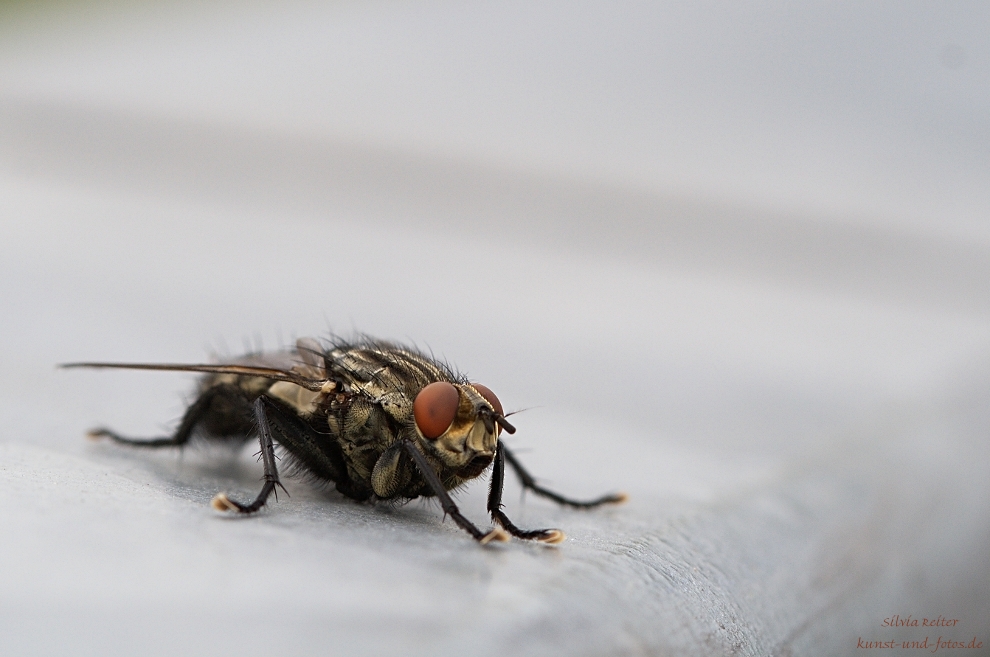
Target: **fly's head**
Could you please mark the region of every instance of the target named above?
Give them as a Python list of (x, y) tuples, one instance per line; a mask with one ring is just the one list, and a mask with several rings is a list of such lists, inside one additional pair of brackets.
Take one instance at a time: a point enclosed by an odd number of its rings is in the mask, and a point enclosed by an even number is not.
[(494, 457), (499, 433), (503, 429), (512, 434), (516, 430), (505, 419), (502, 407), (498, 399), (490, 389), (479, 384), (457, 384), (446, 382), (434, 382), (424, 387), (414, 399), (413, 410), (417, 434), (428, 447), (429, 451), (464, 480), (479, 476), (490, 464)]

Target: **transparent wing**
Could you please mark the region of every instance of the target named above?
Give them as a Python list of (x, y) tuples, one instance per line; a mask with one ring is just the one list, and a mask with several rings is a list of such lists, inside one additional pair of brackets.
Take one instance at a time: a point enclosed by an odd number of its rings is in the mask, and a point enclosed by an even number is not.
[(59, 365), (63, 368), (129, 369), (138, 370), (178, 371), (255, 376), (267, 378), (272, 380), (289, 382), (309, 390), (316, 391), (324, 390), (328, 382), (325, 378), (309, 376), (292, 369), (287, 369), (246, 364), (179, 364), (157, 363), (118, 363), (96, 362), (80, 362)]

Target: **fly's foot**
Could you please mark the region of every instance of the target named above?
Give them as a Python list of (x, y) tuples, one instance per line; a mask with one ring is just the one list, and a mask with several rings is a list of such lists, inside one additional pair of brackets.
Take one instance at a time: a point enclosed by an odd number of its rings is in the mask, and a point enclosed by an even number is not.
[(534, 537), (538, 542), (550, 545), (556, 545), (562, 543), (566, 538), (566, 534), (560, 530), (554, 529), (549, 529), (543, 531), (541, 536)]
[(548, 545), (556, 545), (561, 543), (566, 539), (566, 535), (561, 531), (557, 529), (522, 530), (510, 521), (508, 517), (498, 508), (492, 514), (493, 520), (511, 535), (524, 540), (533, 540)]
[(620, 492), (615, 494), (608, 496), (602, 500), (602, 504), (623, 504), (627, 502), (629, 498), (628, 494), (624, 492)]
[(499, 527), (495, 527), (487, 534), (478, 539), (478, 540), (481, 545), (485, 545), (492, 541), (501, 542), (509, 542), (511, 539), (511, 535)]
[(229, 498), (225, 493), (217, 493), (211, 501), (211, 505), (215, 510), (223, 512), (244, 512), (245, 510), (242, 506), (231, 500)]
[(98, 441), (104, 438), (113, 438), (113, 433), (107, 429), (103, 428), (96, 428), (91, 430), (87, 431), (86, 438), (93, 441)]

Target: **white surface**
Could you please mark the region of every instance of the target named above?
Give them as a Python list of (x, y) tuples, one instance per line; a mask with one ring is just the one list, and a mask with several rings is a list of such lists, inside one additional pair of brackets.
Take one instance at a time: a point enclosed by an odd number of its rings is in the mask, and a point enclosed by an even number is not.
[[(858, 637), (914, 639), (878, 628), (892, 614), (957, 616), (961, 634), (990, 636), (990, 529), (986, 480), (990, 311), (986, 9), (962, 4), (947, 12), (897, 6), (731, 14), (643, 7), (401, 5), (385, 3), (186, 8), (68, 6), (52, 13), (5, 10), (0, 41), (0, 509), (0, 649), (5, 654), (743, 654), (850, 654)], [(84, 429), (103, 423), (133, 434), (158, 434), (181, 414), (190, 379), (166, 374), (54, 371), (54, 363), (80, 359), (193, 361), (261, 339), (270, 346), (330, 328), (418, 342), (496, 390), (508, 409), (523, 409), (512, 444), (541, 479), (576, 496), (623, 488), (633, 496), (627, 506), (580, 514), (507, 490), (508, 511), (524, 525), (561, 527), (571, 538), (557, 551), (520, 543), (481, 550), (428, 503), (387, 510), (354, 504), (299, 482), (258, 518), (231, 521), (207, 509), (214, 492), (252, 493), (260, 473), (248, 454), (146, 454), (82, 441)], [(484, 520), (484, 485), (459, 496), (471, 518)]]

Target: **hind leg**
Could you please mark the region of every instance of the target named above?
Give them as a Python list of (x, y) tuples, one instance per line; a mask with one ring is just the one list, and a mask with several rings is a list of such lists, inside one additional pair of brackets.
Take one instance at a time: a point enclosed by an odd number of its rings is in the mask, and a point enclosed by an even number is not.
[(182, 446), (188, 443), (195, 430), (199, 427), (204, 428), (207, 436), (214, 438), (246, 437), (254, 431), (254, 419), (251, 399), (239, 387), (230, 385), (217, 385), (206, 389), (200, 395), (187, 409), (178, 428), (172, 436), (147, 439), (138, 439), (125, 437), (105, 428), (92, 429), (87, 435), (94, 439), (105, 437), (122, 444), (141, 447), (159, 447)]

